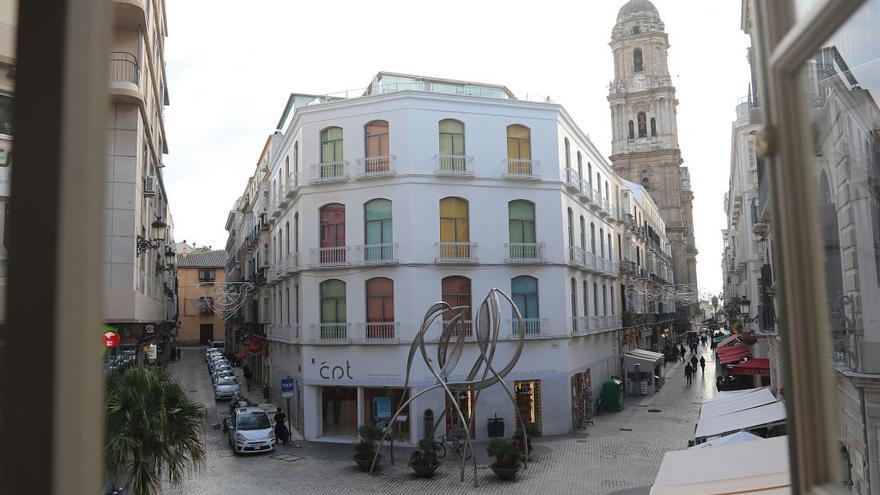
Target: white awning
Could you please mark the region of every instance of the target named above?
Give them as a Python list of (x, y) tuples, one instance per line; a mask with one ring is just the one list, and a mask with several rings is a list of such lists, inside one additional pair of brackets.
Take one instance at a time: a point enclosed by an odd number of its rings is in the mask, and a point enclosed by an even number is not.
[(745, 431), (744, 431), (720, 437), (714, 439), (701, 444), (698, 444), (688, 448), (691, 449), (698, 449), (722, 445), (727, 445), (752, 441), (762, 440), (762, 437)]
[(763, 388), (753, 389), (739, 391), (721, 392), (715, 397), (703, 403), (700, 414), (700, 419), (734, 413), (777, 402), (777, 399), (767, 387)]
[(624, 354), (624, 366), (626, 370), (631, 371), (634, 364), (638, 363), (643, 366), (647, 366), (650, 368), (643, 371), (652, 371), (657, 362), (664, 362), (664, 355), (662, 354), (642, 349), (636, 349)]
[(705, 417), (701, 416), (696, 429), (695, 438), (700, 438), (719, 435), (786, 421), (786, 409), (783, 402), (775, 402), (757, 407), (717, 416)]
[(741, 493), (755, 493), (779, 495), (792, 493), (787, 436), (735, 444), (668, 452), (665, 455), (651, 491), (651, 495), (704, 495), (710, 493), (736, 494)]

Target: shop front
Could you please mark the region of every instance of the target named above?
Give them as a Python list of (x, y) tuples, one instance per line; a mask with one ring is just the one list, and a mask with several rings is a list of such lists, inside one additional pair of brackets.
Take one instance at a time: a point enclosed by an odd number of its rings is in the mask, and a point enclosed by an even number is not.
[(583, 372), (572, 375), (571, 380), (572, 423), (574, 430), (583, 430), (592, 422), (593, 412), (593, 397), (591, 381), (591, 370), (588, 369)]

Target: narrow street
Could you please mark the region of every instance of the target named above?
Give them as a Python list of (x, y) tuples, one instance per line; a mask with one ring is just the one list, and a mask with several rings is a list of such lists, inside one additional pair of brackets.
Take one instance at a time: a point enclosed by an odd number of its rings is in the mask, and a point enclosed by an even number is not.
[(500, 482), (488, 468), (489, 459), (485, 453), (485, 444), (476, 445), (480, 487), (474, 488), (468, 473), (465, 482), (460, 482), (458, 469), (447, 457), (433, 480), (416, 479), (407, 465), (408, 451), (396, 449), (396, 465), (390, 466), (385, 455), (384, 468), (378, 476), (370, 476), (360, 472), (351, 460), (352, 446), (304, 442), (301, 448), (281, 445), (274, 453), (254, 456), (233, 456), (220, 429), (214, 430), (210, 425), (219, 423), (227, 406), (227, 401), (215, 402), (208, 373), (202, 358), (202, 348), (184, 348), (182, 361), (169, 363), (168, 369), (184, 386), (192, 398), (205, 404), (209, 414), (205, 432), (208, 455), (204, 469), (187, 477), (179, 487), (165, 487), (161, 493), (165, 495), (196, 495), (206, 494), (241, 495), (254, 493), (271, 495), (295, 492), (299, 494), (389, 494), (431, 493), (442, 494), (496, 493), (513, 494), (599, 494), (650, 486), (666, 451), (684, 449), (692, 436), (701, 403), (715, 395), (715, 362), (710, 349), (700, 346), (698, 355), (706, 356), (707, 365), (705, 378), (698, 372), (692, 386), (687, 386), (684, 374), (685, 362), (668, 363), (665, 369), (666, 383), (658, 393), (650, 397), (628, 397), (624, 412), (598, 414), (588, 432), (564, 436), (539, 438), (535, 445), (534, 459), (516, 483)]

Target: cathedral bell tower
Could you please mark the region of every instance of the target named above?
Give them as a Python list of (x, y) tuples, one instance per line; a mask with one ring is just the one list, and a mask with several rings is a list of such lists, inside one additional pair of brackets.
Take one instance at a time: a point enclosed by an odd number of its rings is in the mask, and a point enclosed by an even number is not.
[[(648, 0), (631, 0), (621, 7), (613, 30), (610, 44), (614, 61), (614, 81), (609, 85), (609, 99), (612, 121), (612, 162), (615, 172), (624, 178), (645, 187), (658, 207), (666, 226), (668, 239), (672, 245), (674, 281), (677, 286), (688, 285), (680, 290), (697, 292), (696, 258), (692, 213), (693, 195), (687, 168), (681, 166), (683, 162), (678, 141), (676, 112), (677, 102), (667, 63), (669, 43), (665, 27), (655, 6)], [(685, 319), (679, 309), (679, 320)], [(683, 326), (687, 321), (679, 321)]]

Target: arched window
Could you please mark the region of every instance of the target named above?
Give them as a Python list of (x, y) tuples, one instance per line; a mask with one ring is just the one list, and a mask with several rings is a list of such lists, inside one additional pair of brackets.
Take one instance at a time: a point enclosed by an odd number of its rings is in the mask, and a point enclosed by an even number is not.
[(294, 253), (299, 253), (299, 216), (298, 212), (294, 212)]
[(647, 128), (646, 115), (644, 112), (640, 112), (637, 114), (638, 126), (638, 134), (640, 138), (647, 137)]
[(567, 170), (570, 171), (571, 169), (570, 143), (568, 138), (564, 138), (565, 158), (565, 165)]
[[(468, 307), (463, 312), (464, 319), (469, 322), (472, 320), (471, 313), (471, 282), (469, 278), (458, 276), (444, 277), (441, 282), (442, 300), (453, 307), (460, 306)], [(444, 321), (450, 321), (454, 315), (454, 312), (448, 311), (443, 313), (443, 317)], [(467, 335), (471, 333), (470, 323), (465, 326)]]
[(608, 259), (613, 261), (612, 239), (611, 233), (608, 233), (607, 236), (608, 255)]
[(387, 339), (394, 338), (395, 329), (394, 320), (394, 282), (388, 278), (379, 277), (366, 280), (366, 311), (367, 315), (366, 338), (371, 339), (380, 338)]
[(321, 131), (321, 144), (320, 157), (319, 178), (327, 178), (340, 177), (344, 176), (343, 139), (343, 130), (339, 127), (328, 127)]
[(646, 176), (642, 178), (642, 185), (644, 189), (648, 190), (650, 186), (650, 179)]
[(587, 175), (589, 182), (590, 189), (592, 190), (593, 183), (592, 172), (592, 166), (590, 162), (588, 162), (588, 170)]
[(656, 119), (652, 116), (650, 120), (651, 132), (651, 136), (656, 137), (657, 135)]
[(628, 135), (630, 140), (634, 139), (635, 137), (634, 128), (634, 124), (632, 120), (629, 120), (628, 125)]
[(365, 159), (364, 164), (365, 168), (363, 171), (366, 175), (389, 171), (390, 166), (389, 159), (389, 129), (388, 122), (383, 120), (377, 120), (368, 123), (365, 127)]
[(507, 143), (508, 165), (508, 173), (514, 175), (532, 175), (530, 132), (529, 128), (518, 124), (507, 126)]
[(610, 205), (610, 199), (611, 199), (609, 191), (609, 183), (607, 180), (605, 183), (605, 197), (609, 202), (609, 207)]
[(609, 300), (610, 298), (611, 316), (615, 315), (615, 291), (614, 284), (610, 284), (610, 295)]
[(286, 223), (285, 221), (285, 232), (284, 236), (286, 241), (285, 248), (285, 254), (290, 254), (290, 224), (288, 220)]
[[(295, 316), (295, 322), (298, 326), (301, 322), (300, 317), (300, 308), (299, 289), (299, 285), (295, 283), (294, 290), (294, 294)], [(298, 334), (298, 329), (297, 332)]]
[(580, 150), (577, 153), (577, 176), (579, 189), (582, 193), (583, 189), (583, 177), (582, 156)]
[(643, 61), (642, 50), (639, 48), (635, 48), (633, 51), (633, 62), (634, 72), (637, 73), (643, 72)]
[(602, 181), (601, 174), (597, 171), (596, 178), (596, 185), (597, 199), (601, 201), (602, 195)]
[(571, 309), (572, 327), (573, 331), (578, 331), (577, 318), (577, 283), (575, 278), (570, 278), (570, 295)]
[(596, 238), (595, 223), (591, 222), (590, 226), (591, 236), (591, 253), (595, 254), (596, 252)]
[(291, 314), (290, 288), (285, 288), (286, 310), (286, 324), (290, 326), (291, 320), (290, 316)]
[(599, 316), (598, 292), (598, 284), (594, 282), (593, 285), (593, 302), (594, 314), (595, 316)]
[(439, 152), (440, 157), (439, 170), (446, 172), (455, 172), (462, 173), (467, 171), (466, 162), (466, 156), (464, 134), (464, 124), (458, 120), (450, 119), (446, 119), (439, 122)]
[[(529, 320), (537, 320), (539, 316), (538, 282), (536, 278), (529, 276), (520, 276), (512, 279), (511, 284), (511, 292), (512, 298), (524, 319)], [(526, 321), (526, 334), (535, 334), (540, 333), (539, 325), (539, 321)], [(518, 328), (513, 328), (514, 332), (518, 332)]]
[(320, 335), (321, 339), (343, 339), (347, 338), (346, 291), (346, 285), (344, 281), (332, 279), (324, 281), (320, 285)]
[(286, 180), (288, 180), (289, 182), (290, 176), (290, 161), (289, 156), (285, 156), (285, 174)]
[(583, 316), (589, 316), (589, 309), (588, 298), (589, 296), (588, 283), (585, 279), (582, 283), (582, 288)]
[(632, 34), (635, 35), (640, 33), (640, 26), (636, 25), (632, 27)]
[(365, 232), (364, 260), (369, 262), (388, 261), (393, 259), (392, 205), (388, 199), (374, 199), (364, 204)]
[(603, 309), (603, 315), (606, 316), (608, 315), (607, 288), (606, 284), (603, 283), (602, 289)]
[(534, 203), (524, 200), (514, 200), (509, 203), (509, 227), (510, 255), (511, 259), (535, 259), (538, 257), (536, 236), (535, 207)]
[(440, 228), (441, 258), (470, 258), (469, 229), (468, 202), (462, 198), (450, 197), (440, 200)]
[(600, 256), (603, 260), (605, 258), (604, 237), (604, 229), (600, 227), (599, 232), (600, 255)]
[(331, 203), (320, 208), (320, 257), (321, 263), (325, 264), (344, 263), (346, 260), (345, 243), (345, 206), (338, 203)]
[(568, 230), (568, 245), (573, 247), (575, 243), (574, 240), (573, 213), (572, 209), (568, 208), (567, 212), (567, 216), (568, 224), (567, 222)]
[(295, 142), (293, 148), (294, 175), (295, 183), (298, 183), (299, 171), (299, 151), (298, 142)]
[(586, 231), (585, 218), (582, 216), (580, 216), (580, 247), (582, 252), (586, 252)]

